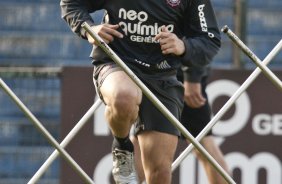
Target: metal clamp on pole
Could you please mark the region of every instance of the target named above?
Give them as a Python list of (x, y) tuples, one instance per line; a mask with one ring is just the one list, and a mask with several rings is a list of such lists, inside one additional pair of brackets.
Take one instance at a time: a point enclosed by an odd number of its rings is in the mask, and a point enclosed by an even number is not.
[(232, 184), (236, 184), (235, 182), (226, 172), (215, 160), (203, 147), (185, 128), (172, 114), (158, 99), (143, 83), (128, 67), (115, 53), (91, 28), (90, 25), (85, 22), (81, 25), (89, 34), (115, 63), (119, 65), (124, 71), (136, 84), (142, 91), (146, 96), (156, 107), (186, 138), (196, 147), (198, 151), (206, 157), (206, 158), (223, 177), (228, 183)]
[(221, 31), (227, 34), (230, 39), (251, 59), (262, 71), (265, 76), (281, 91), (282, 91), (282, 83), (276, 75), (265, 65), (262, 62), (244, 43), (239, 39), (235, 33), (231, 31), (227, 25), (225, 25), (222, 29)]

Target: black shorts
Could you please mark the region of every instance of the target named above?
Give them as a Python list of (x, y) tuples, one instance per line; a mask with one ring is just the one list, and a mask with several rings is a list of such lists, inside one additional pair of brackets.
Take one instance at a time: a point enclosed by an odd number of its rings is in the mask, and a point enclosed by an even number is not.
[[(183, 99), (184, 89), (182, 83), (176, 79), (176, 71), (163, 72), (153, 75), (137, 68), (135, 65), (131, 65), (127, 64), (129, 67), (136, 75), (147, 87), (162, 103), (179, 121), (184, 104)], [(180, 133), (155, 106), (144, 94), (142, 97), (142, 101), (139, 107), (139, 116), (135, 125), (135, 135), (142, 131), (149, 130), (172, 134), (175, 135), (180, 136)], [(94, 66), (94, 72), (93, 76), (96, 89), (97, 93), (99, 94), (101, 99), (103, 99), (99, 90), (104, 80), (109, 74), (113, 72), (122, 70), (117, 64), (113, 63), (105, 63)]]
[[(192, 108), (190, 107), (185, 103), (182, 114), (181, 119), (181, 121), (184, 127), (195, 137), (201, 132), (210, 121), (211, 119), (211, 109), (208, 102), (208, 98), (206, 93), (207, 77), (203, 77), (201, 81), (202, 93), (203, 95), (207, 100), (204, 106), (203, 106), (199, 108)], [(211, 130), (210, 132), (207, 133), (207, 136), (212, 134)]]

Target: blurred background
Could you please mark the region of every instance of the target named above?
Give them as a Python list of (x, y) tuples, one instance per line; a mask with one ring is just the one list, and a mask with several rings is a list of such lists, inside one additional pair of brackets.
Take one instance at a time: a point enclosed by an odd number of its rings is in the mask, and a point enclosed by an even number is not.
[[(63, 67), (91, 67), (91, 62), (88, 57), (92, 47), (85, 41), (73, 34), (65, 22), (61, 19), (59, 1), (55, 0), (0, 0), (0, 76), (57, 140), (60, 140), (61, 104), (61, 73)], [(45, 139), (6, 94), (0, 89), (0, 184), (22, 184), (27, 182), (54, 150)], [(225, 25), (229, 26), (262, 61), (282, 37), (282, 0), (211, 0), (214, 7), (220, 29)], [(234, 46), (226, 35), (222, 34), (222, 48), (212, 63), (212, 68), (228, 70), (243, 70), (254, 69), (255, 65), (239, 50)], [(60, 161), (56, 160), (42, 177), (39, 183), (60, 184)], [(271, 61), (269, 68), (277, 70), (282, 70), (282, 52)], [(102, 12), (98, 12), (92, 15), (97, 22), (101, 21)]]

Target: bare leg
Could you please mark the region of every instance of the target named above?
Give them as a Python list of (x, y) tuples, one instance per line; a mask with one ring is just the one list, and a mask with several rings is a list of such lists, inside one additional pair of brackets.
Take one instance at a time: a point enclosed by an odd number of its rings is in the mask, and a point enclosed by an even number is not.
[(105, 111), (105, 115), (112, 133), (114, 137), (112, 146), (113, 162), (113, 169), (112, 171), (113, 177), (116, 183), (137, 183), (137, 178), (134, 166), (133, 145), (129, 139), (129, 135), (130, 129), (133, 123), (136, 119), (138, 115), (139, 107), (142, 97), (142, 93), (139, 87), (122, 71), (118, 71), (111, 73), (105, 78), (100, 90), (102, 94), (104, 101), (106, 105)]
[[(221, 166), (224, 170), (228, 172), (227, 164), (226, 163), (224, 159), (224, 157), (218, 145), (216, 145), (212, 136), (206, 136), (208, 137), (204, 137), (201, 142), (203, 146), (209, 153)], [(203, 165), (207, 175), (210, 184), (226, 184), (227, 182), (225, 180), (207, 160), (205, 157), (196, 150), (195, 151), (196, 155)]]
[(144, 131), (138, 135), (138, 139), (140, 147), (141, 153), (141, 157), (145, 175), (147, 184), (171, 184), (171, 166), (174, 156), (178, 141), (178, 137), (174, 135), (153, 131)]
[(143, 167), (141, 159), (141, 153), (139, 145), (138, 138), (135, 136), (131, 136), (130, 138), (134, 146), (134, 152), (135, 166), (139, 181), (140, 181), (140, 183), (143, 181), (145, 181), (145, 175), (143, 169)]
[(100, 89), (104, 100), (106, 104), (105, 115), (108, 122), (113, 135), (122, 138), (128, 136), (132, 124), (138, 116), (139, 106), (140, 102), (141, 104), (142, 93), (135, 83), (122, 71), (118, 71), (112, 73), (107, 76), (102, 85)]

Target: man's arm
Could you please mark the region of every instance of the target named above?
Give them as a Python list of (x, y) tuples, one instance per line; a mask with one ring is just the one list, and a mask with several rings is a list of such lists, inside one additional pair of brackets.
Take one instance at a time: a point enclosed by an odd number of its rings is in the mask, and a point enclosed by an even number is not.
[(84, 29), (81, 29), (81, 25), (84, 21), (91, 25), (94, 25), (94, 21), (90, 15), (90, 13), (92, 13), (97, 10), (102, 9), (103, 4), (104, 0), (76, 0), (61, 0), (60, 2), (61, 10), (61, 14), (62, 18), (66, 21), (74, 33), (83, 38), (86, 39), (86, 33)]
[(197, 1), (192, 0), (190, 4), (183, 22), (185, 26), (184, 29), (185, 34), (183, 38), (183, 41), (185, 45), (185, 52), (183, 56), (183, 64), (190, 67), (202, 67), (208, 65), (212, 60), (212, 59), (217, 53), (221, 45), (221, 38), (213, 8), (210, 0), (195, 0)]
[(202, 77), (207, 76), (208, 70), (208, 66), (212, 59), (217, 53), (220, 47), (221, 43), (220, 33), (218, 27), (216, 19), (212, 5), (210, 0), (199, 0), (195, 1), (191, 1), (189, 12), (186, 17), (189, 21), (184, 25), (186, 25), (184, 29), (186, 34), (183, 39), (185, 46), (185, 53), (183, 56), (183, 64), (189, 67), (184, 67), (183, 73), (184, 81), (184, 86), (185, 90), (184, 99), (187, 104), (188, 105), (193, 108), (198, 108), (205, 104), (206, 100), (202, 95), (201, 82)]
[(185, 67), (182, 68), (183, 76), (183, 85), (185, 90), (184, 93), (184, 100), (187, 105), (192, 108), (198, 108), (202, 106), (206, 103), (206, 100), (202, 93), (202, 86), (201, 81), (202, 77), (207, 75), (206, 67), (202, 68), (204, 70), (197, 70), (200, 68), (194, 68), (194, 70), (191, 70), (192, 66), (191, 68)]

